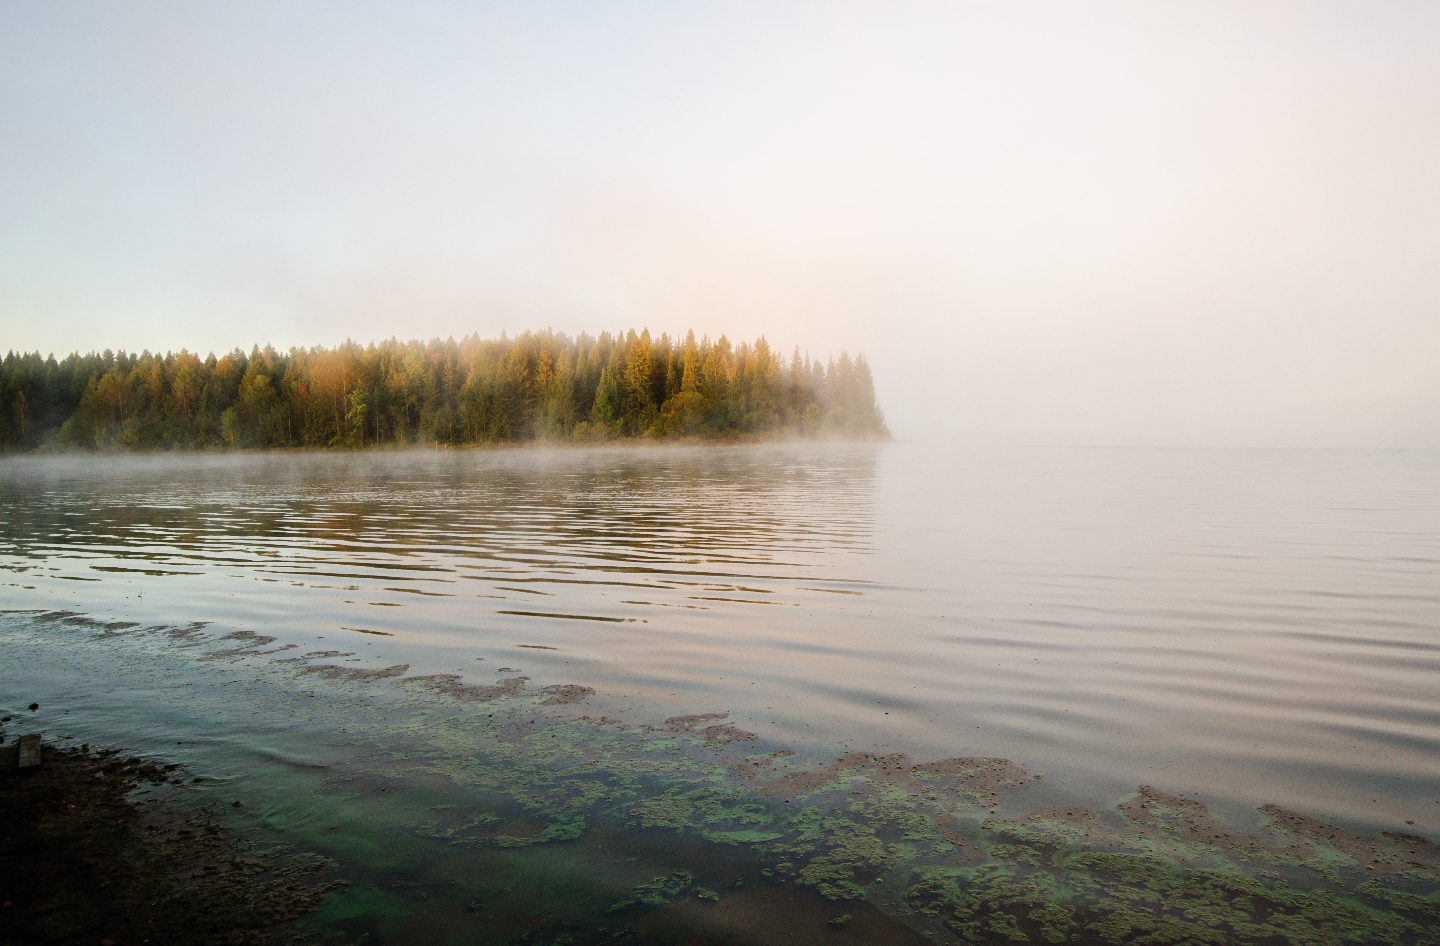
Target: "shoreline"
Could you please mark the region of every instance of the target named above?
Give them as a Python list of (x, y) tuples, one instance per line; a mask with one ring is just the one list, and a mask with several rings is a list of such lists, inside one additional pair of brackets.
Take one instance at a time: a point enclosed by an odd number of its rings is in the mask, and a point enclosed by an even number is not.
[(184, 771), (179, 765), (150, 762), (116, 749), (69, 748), (46, 742), (38, 769), (18, 770), (16, 743), (8, 738), (0, 748), (0, 806), (9, 814), (0, 842), (0, 943), (97, 942), (103, 944), (267, 944), (275, 941), (282, 925), (311, 912), (327, 894), (344, 884), (316, 878), (332, 866), (324, 860), (301, 856), (263, 857), (247, 849), (224, 823), (216, 806), (197, 804), (186, 796)]
[(912, 442), (889, 436), (855, 437), (808, 437), (797, 435), (778, 437), (659, 438), (637, 437), (582, 441), (544, 440), (447, 444), (443, 443), (382, 444), (357, 447), (343, 446), (227, 447), (184, 447), (144, 449), (51, 447), (45, 445), (26, 451), (0, 451), (0, 459), (18, 458), (148, 456), (305, 455), (335, 455), (507, 451), (515, 450), (600, 451), (611, 449), (663, 449), (803, 445), (878, 445)]

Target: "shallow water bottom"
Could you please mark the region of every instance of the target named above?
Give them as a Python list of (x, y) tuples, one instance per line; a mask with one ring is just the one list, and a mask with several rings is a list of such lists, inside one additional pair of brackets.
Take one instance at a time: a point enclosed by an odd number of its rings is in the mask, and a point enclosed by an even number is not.
[(300, 652), (266, 637), (199, 626), (138, 627), (66, 612), (5, 614), (0, 634), (6, 735), (43, 730), (48, 741), (104, 743), (187, 768), (193, 792), (215, 804), (244, 843), (256, 850), (298, 852), (330, 858), (345, 885), (290, 931), (337, 942), (409, 943), (1204, 942), (1440, 942), (1440, 852), (1421, 836), (1351, 830), (1271, 806), (1243, 826), (1217, 816), (1201, 798), (1140, 787), (1101, 807), (1062, 804), (1041, 774), (997, 758), (924, 759), (874, 752), (823, 756), (760, 739), (709, 706), (650, 726), (596, 714), (584, 687), (531, 686), (518, 676), (485, 687), (457, 677), (351, 664), (343, 651)]

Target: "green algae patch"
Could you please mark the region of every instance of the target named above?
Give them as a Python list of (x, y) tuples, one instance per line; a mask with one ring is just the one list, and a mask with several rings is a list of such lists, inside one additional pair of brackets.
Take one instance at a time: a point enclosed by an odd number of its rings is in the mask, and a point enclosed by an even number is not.
[(735, 845), (744, 844), (754, 844), (777, 840), (784, 837), (783, 833), (751, 829), (747, 830), (723, 831), (702, 831), (701, 835), (707, 840), (719, 843)]
[(558, 717), (543, 696), (519, 676), (472, 694), (455, 681), (421, 683), (431, 699), (456, 697), (449, 713), (431, 713), (409, 730), (430, 747), (423, 769), (502, 800), (527, 827), (523, 832), (478, 822), (449, 840), (498, 848), (577, 844), (600, 825), (622, 837), (675, 836), (690, 853), (671, 870), (642, 881), (602, 911), (610, 916), (725, 899), (721, 889), (741, 889), (744, 873), (725, 884), (696, 880), (735, 850), (763, 882), (792, 884), (833, 902), (871, 901), (935, 941), (981, 943), (1232, 944), (1334, 946), (1350, 943), (1424, 944), (1440, 942), (1440, 859), (1427, 839), (1405, 835), (1366, 837), (1279, 809), (1264, 808), (1265, 829), (1249, 834), (1226, 823), (1200, 802), (1143, 786), (1105, 812), (1078, 807), (1044, 809), (1015, 819), (987, 816), (1007, 794), (1021, 791), (1039, 777), (1002, 758), (956, 758), (924, 763), (900, 754), (851, 753), (808, 766), (784, 749), (739, 755), (757, 740), (712, 713), (670, 718), (663, 727), (634, 727), (606, 718)]
[(581, 817), (556, 820), (547, 825), (537, 833), (528, 835), (498, 834), (489, 839), (489, 843), (500, 848), (513, 848), (548, 842), (573, 840), (581, 836), (585, 828), (585, 819)]
[[(655, 731), (630, 730), (618, 723), (571, 722), (538, 728), (502, 754), (522, 765), (529, 804), (554, 812), (573, 806), (635, 830), (676, 833), (719, 847), (745, 846), (771, 878), (784, 876), (834, 902), (874, 899), (883, 889), (900, 918), (939, 937), (965, 942), (1242, 943), (1272, 944), (1431, 943), (1437, 928), (1437, 861), (1427, 840), (1408, 836), (1368, 839), (1274, 810), (1267, 831), (1249, 835), (1222, 822), (1203, 803), (1142, 787), (1105, 816), (1085, 808), (1049, 809), (1013, 820), (983, 817), (1004, 792), (1020, 790), (1036, 777), (1001, 759), (956, 759), (921, 764), (897, 755), (848, 754), (817, 767), (787, 770), (792, 758), (773, 753), (714, 763), (716, 715), (698, 714)], [(610, 910), (632, 910), (673, 902), (693, 889), (695, 874), (680, 869), (640, 885)], [(1408, 889), (1385, 886), (1374, 876), (1378, 866), (1393, 880), (1403, 872)], [(535, 842), (574, 839), (558, 835)]]
[(635, 907), (650, 907), (661, 906), (672, 902), (694, 886), (694, 877), (689, 871), (679, 870), (665, 876), (657, 877), (646, 883), (636, 886), (629, 897), (610, 906), (608, 912), (628, 910)]

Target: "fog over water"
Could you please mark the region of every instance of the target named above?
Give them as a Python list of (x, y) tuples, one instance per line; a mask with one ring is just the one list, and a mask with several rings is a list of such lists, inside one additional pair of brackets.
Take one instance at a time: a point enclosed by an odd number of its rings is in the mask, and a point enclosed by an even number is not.
[[(46, 3), (0, 0), (0, 352), (281, 348), (540, 331), (707, 333), (818, 359), (864, 352), (894, 442), (80, 454), (0, 458), (0, 739), (40, 732), (48, 751), (85, 742), (184, 769), (178, 807), (199, 801), (245, 845), (320, 855), (337, 886), (288, 930), (375, 944), (764, 942), (1093, 942), (1326, 942), (1436, 943), (1440, 922), (1440, 286), (1440, 4), (1415, 2), (631, 4)], [(143, 442), (171, 442), (187, 405), (156, 389)], [(9, 425), (26, 425), (26, 391), (2, 378)], [(336, 358), (335, 443), (349, 382)]]
[(1429, 452), (1019, 449), (952, 450), (904, 444), (614, 450), (14, 460), (3, 467), (5, 600), (10, 609), (58, 609), (140, 624), (214, 622), (214, 630), (258, 632), (307, 651), (341, 648), (361, 667), (457, 674), (490, 685), (503, 668), (543, 685), (576, 684), (598, 691), (589, 705), (640, 724), (713, 711), (768, 741), (820, 758), (847, 749), (896, 749), (926, 760), (958, 755), (1008, 757), (1045, 776), (1059, 799), (1102, 805), (1143, 783), (1199, 797), (1241, 813), (1267, 802), (1364, 825), (1440, 830), (1434, 676), (1440, 524), (1436, 456)]
[(92, 6), (82, 18), (50, 4), (9, 3), (0, 42), (0, 121), (10, 130), (0, 160), (0, 345), (21, 349), (217, 350), (530, 329), (703, 331), (826, 355), (866, 351), (893, 428), (902, 436), (1029, 444), (1197, 443), (1399, 445), (1440, 442), (1436, 257), (1440, 257), (1440, 11), (1429, 3), (979, 4), (605, 6), (248, 4), (232, 7), (146, 2)]

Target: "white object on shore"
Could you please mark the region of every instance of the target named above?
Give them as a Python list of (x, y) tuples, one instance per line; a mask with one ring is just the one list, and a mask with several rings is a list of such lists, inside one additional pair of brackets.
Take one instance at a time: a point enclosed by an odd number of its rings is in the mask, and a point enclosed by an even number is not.
[(37, 734), (20, 736), (19, 743), (19, 768), (23, 769), (28, 768), (39, 767), (41, 760), (41, 735)]

